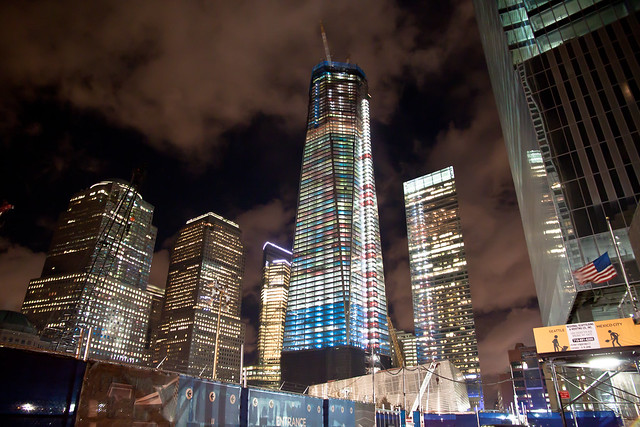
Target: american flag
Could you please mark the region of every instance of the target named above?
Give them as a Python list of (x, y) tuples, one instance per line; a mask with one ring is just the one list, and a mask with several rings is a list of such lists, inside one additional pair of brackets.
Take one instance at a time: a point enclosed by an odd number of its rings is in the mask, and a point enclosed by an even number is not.
[(608, 281), (617, 276), (617, 274), (611, 262), (607, 252), (605, 253), (592, 262), (573, 272), (573, 274), (581, 285), (588, 282), (601, 283)]

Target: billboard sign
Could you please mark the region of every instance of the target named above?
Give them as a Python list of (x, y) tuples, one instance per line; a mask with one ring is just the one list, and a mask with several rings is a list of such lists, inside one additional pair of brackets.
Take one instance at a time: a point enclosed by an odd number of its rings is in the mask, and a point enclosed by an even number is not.
[(618, 319), (553, 326), (533, 329), (537, 352), (541, 354), (563, 352), (633, 346), (640, 346), (640, 326), (635, 325), (631, 318)]

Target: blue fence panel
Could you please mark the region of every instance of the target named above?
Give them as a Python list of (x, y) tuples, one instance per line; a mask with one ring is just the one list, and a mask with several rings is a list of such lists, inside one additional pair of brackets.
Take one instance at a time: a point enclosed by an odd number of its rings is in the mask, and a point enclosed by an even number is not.
[(485, 412), (479, 412), (479, 417), (480, 425), (489, 425), (493, 426), (504, 425), (514, 425), (509, 417), (511, 415), (507, 413)]
[[(323, 422), (323, 399), (302, 395), (259, 389), (243, 389), (246, 408), (246, 423), (241, 421), (241, 425), (252, 426), (321, 426)], [(242, 416), (245, 417), (244, 409)]]
[(241, 386), (219, 383), (181, 375), (179, 379), (178, 397), (176, 411), (176, 425), (201, 426), (219, 425), (224, 426), (238, 426), (240, 422), (240, 404)]
[[(618, 427), (623, 425), (622, 420), (612, 411), (576, 411), (577, 423), (579, 427)], [(537, 427), (563, 427), (561, 414), (556, 412), (550, 412), (548, 413), (529, 413), (527, 417), (530, 425)], [(565, 412), (565, 418), (568, 426), (571, 427), (575, 426), (571, 412)]]
[(404, 426), (400, 411), (387, 411), (381, 410), (376, 413), (376, 426), (383, 427), (401, 427), (403, 424)]
[(326, 399), (324, 402), (324, 426), (327, 427), (355, 426), (356, 424), (355, 402), (338, 399)]
[(623, 425), (622, 420), (612, 411), (576, 411), (577, 420), (580, 427), (618, 427)]
[(423, 416), (423, 421), (425, 426), (435, 426), (456, 427), (456, 418), (455, 414), (438, 414), (425, 413)]

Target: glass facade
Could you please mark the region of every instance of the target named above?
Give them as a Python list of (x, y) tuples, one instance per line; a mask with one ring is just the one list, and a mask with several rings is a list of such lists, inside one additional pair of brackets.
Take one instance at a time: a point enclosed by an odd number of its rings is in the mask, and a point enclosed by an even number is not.
[[(625, 292), (622, 275), (607, 283), (579, 285), (573, 281), (570, 273), (608, 251), (619, 273), (623, 264), (633, 287), (640, 279), (640, 274), (629, 242), (628, 229), (640, 196), (640, 128), (639, 91), (638, 87), (640, 26), (638, 20), (639, 1), (500, 1), (474, 3), (504, 135), (525, 231), (543, 322), (547, 325), (612, 318), (631, 314), (630, 304), (620, 304)], [(605, 223), (608, 216), (623, 259), (616, 259), (614, 244)]]
[[(404, 192), (412, 292), (418, 364), (428, 363), (432, 360), (448, 360), (465, 374), (467, 378), (474, 380), (480, 376), (477, 342), (470, 287), (453, 168), (449, 167), (404, 183)], [(470, 391), (470, 399), (479, 398), (479, 393)]]
[[(519, 410), (524, 406), (527, 411), (544, 410), (550, 410), (550, 405), (543, 367), (539, 364), (538, 355), (535, 346), (531, 347), (527, 347), (518, 342), (513, 350), (508, 350), (511, 375), (513, 382), (510, 386), (511, 387), (510, 394), (516, 397)], [(507, 400), (513, 402), (513, 397)]]
[[(67, 211), (62, 214), (52, 240), (41, 277), (30, 282), (21, 310), (45, 336), (56, 341), (57, 350), (73, 352), (90, 342), (88, 356), (95, 358), (141, 364), (146, 357), (145, 343), (152, 297), (146, 291), (157, 230), (152, 225), (153, 207), (142, 199), (129, 183), (106, 181), (94, 185), (89, 189), (76, 194), (70, 201)], [(91, 337), (88, 342), (86, 335), (90, 329)]]
[(286, 318), (283, 351), (291, 352), (332, 348), (346, 346), (390, 356), (389, 334), (376, 193), (373, 169), (369, 123), (369, 98), (366, 79), (362, 70), (354, 64), (322, 62), (313, 69), (310, 87), (307, 132), (302, 164), (295, 232), (289, 301)]
[(395, 332), (399, 345), (401, 351), (404, 359), (405, 366), (418, 366), (417, 355), (417, 351), (416, 338), (415, 334), (399, 330)]
[(193, 375), (212, 378), (215, 353), (216, 334), (219, 333), (216, 378), (237, 382), (240, 378), (241, 347), (244, 342), (244, 325), (240, 319), (241, 289), (245, 256), (239, 226), (233, 222), (213, 213), (208, 213), (188, 221), (180, 231), (171, 255), (162, 319), (158, 332), (154, 364), (168, 370)]
[(257, 366), (247, 370), (247, 380), (252, 384), (264, 386), (278, 387), (280, 383), (280, 363), (284, 332), (284, 327), (287, 304), (291, 270), (291, 264), (292, 252), (266, 241), (263, 247), (263, 270), (261, 294), (260, 319), (258, 335), (258, 348), (259, 356)]

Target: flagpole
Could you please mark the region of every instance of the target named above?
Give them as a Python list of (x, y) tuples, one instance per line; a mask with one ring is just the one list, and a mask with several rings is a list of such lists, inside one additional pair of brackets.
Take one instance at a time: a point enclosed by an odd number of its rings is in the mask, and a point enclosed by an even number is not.
[(622, 259), (615, 236), (608, 217), (606, 217), (607, 226), (611, 235), (616, 253), (621, 269), (623, 277), (625, 282), (626, 288), (632, 303), (633, 309), (633, 314), (634, 320), (638, 314), (638, 309), (636, 299), (633, 294), (626, 273)]

